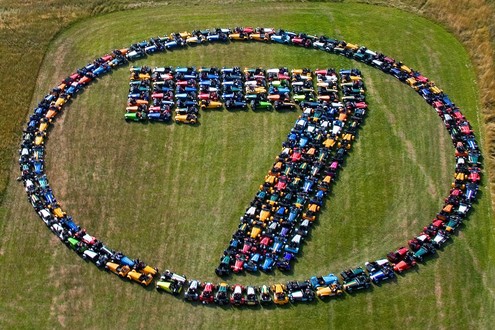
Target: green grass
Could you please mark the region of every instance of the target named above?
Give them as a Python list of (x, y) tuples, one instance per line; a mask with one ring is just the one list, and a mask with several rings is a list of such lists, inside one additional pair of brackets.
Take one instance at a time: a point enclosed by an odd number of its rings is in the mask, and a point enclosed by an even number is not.
[[(47, 171), (57, 197), (78, 222), (111, 246), (164, 269), (168, 268), (200, 279), (219, 281), (212, 272), (243, 212), (269, 168), (297, 114), (212, 112), (202, 114), (199, 127), (153, 124), (125, 124), (122, 119), (127, 91), (127, 70), (121, 69), (93, 84), (69, 106), (55, 124), (48, 143)], [(406, 322), (408, 328), (489, 328), (493, 320), (493, 225), (488, 188), (484, 190), (464, 229), (438, 257), (393, 283), (339, 301), (253, 311), (192, 306), (121, 281), (85, 263), (61, 245), (36, 218), (19, 184), (11, 182), (5, 203), (7, 212), (0, 228), (0, 265), (7, 270), (0, 285), (0, 327), (26, 328), (38, 327), (143, 328), (148, 326), (178, 328), (283, 328), (359, 328), (393, 328)], [(378, 71), (340, 57), (311, 50), (253, 43), (199, 47), (153, 56), (137, 63), (146, 65), (265, 66), (361, 68), (368, 88), (370, 111), (360, 135), (321, 216), (290, 277), (300, 279), (360, 264), (371, 258), (377, 258), (402, 244), (431, 220), (447, 193), (453, 171), (453, 149), (437, 115), (411, 90)], [(58, 36), (46, 54), (32, 105), (69, 72), (108, 51), (151, 36), (200, 27), (243, 25), (266, 25), (338, 37), (378, 50), (403, 61), (436, 81), (461, 108), (479, 133), (478, 99), (472, 66), (465, 51), (452, 35), (430, 21), (392, 9), (359, 5), (315, 4), (276, 4), (264, 6), (236, 5), (229, 8), (209, 6), (204, 10), (171, 6), (162, 11), (144, 10), (107, 15), (78, 23)], [(243, 276), (229, 280), (246, 284), (270, 283), (290, 279), (277, 273), (273, 276)]]

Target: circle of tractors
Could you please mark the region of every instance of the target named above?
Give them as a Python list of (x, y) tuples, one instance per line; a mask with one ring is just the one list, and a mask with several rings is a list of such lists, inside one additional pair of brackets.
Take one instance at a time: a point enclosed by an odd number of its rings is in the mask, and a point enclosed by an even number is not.
[[(156, 279), (156, 290), (182, 296), (186, 301), (234, 305), (285, 304), (289, 302), (309, 302), (319, 298), (337, 296), (370, 288), (373, 283), (378, 284), (412, 268), (442, 247), (461, 226), (476, 199), (481, 177), (481, 155), (470, 125), (457, 106), (429, 79), (401, 62), (365, 47), (326, 37), (269, 28), (241, 28), (237, 27), (176, 33), (133, 44), (129, 47), (112, 51), (70, 74), (38, 103), (25, 128), (19, 152), (20, 176), (30, 203), (46, 226), (65, 244), (83, 258), (123, 278), (147, 287)], [(52, 192), (44, 170), (45, 142), (55, 119), (76, 94), (105, 74), (128, 63), (155, 53), (207, 43), (248, 42), (253, 41), (269, 42), (315, 49), (357, 60), (391, 75), (412, 88), (436, 111), (451, 136), (456, 158), (454, 182), (440, 212), (411, 240), (382, 258), (341, 272), (340, 277), (332, 274), (271, 285), (251, 286), (205, 283), (167, 270), (160, 275), (157, 269), (112, 249), (80, 227), (62, 208)], [(174, 119), (178, 123), (196, 124), (200, 109), (223, 108), (232, 109), (303, 110), (283, 144), (283, 148), (243, 216), (215, 272), (220, 276), (241, 272), (270, 272), (275, 268), (288, 271), (317, 216), (367, 113), (364, 83), (359, 70), (309, 69), (216, 68), (170, 67), (157, 68), (131, 67), (131, 80), (125, 117), (126, 121), (166, 121)]]

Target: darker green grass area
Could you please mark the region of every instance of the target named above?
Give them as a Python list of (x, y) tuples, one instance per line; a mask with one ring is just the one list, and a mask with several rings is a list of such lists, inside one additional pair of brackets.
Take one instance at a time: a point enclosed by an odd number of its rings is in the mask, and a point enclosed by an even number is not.
[[(57, 198), (80, 224), (114, 248), (164, 269), (169, 268), (193, 278), (218, 281), (213, 272), (218, 259), (293, 124), (298, 113), (202, 112), (199, 126), (124, 123), (123, 119), (127, 90), (128, 71), (123, 68), (99, 80), (78, 97), (57, 120), (47, 145), (47, 171)], [(398, 324), (407, 324), (408, 328), (488, 328), (493, 320), (493, 274), (485, 256), (494, 252), (490, 248), (493, 218), (486, 189), (464, 229), (440, 255), (405, 276), (367, 292), (316, 304), (257, 310), (193, 306), (122, 281), (85, 263), (61, 245), (36, 218), (21, 188), (12, 186), (8, 191), (6, 220), (1, 228), (0, 266), (17, 269), (6, 273), (0, 285), (0, 327), (72, 327), (135, 328), (167, 326), (171, 328), (359, 328), (396, 328)], [(402, 245), (432, 219), (440, 208), (452, 179), (454, 159), (452, 145), (437, 115), (416, 93), (392, 78), (356, 62), (322, 52), (268, 44), (209, 45), (151, 56), (136, 65), (263, 66), (362, 68), (371, 110), (321, 215), (296, 264), (293, 275), (287, 277), (277, 271), (273, 276), (239, 276), (228, 281), (244, 284), (272, 283), (334, 272), (377, 258)], [(473, 73), (464, 50), (444, 29), (421, 18), (395, 10), (367, 5), (293, 4), (217, 6), (183, 8), (172, 6), (163, 11), (141, 10), (103, 16), (74, 25), (53, 42), (44, 62), (34, 102), (68, 73), (112, 49), (156, 35), (202, 27), (242, 25), (266, 25), (338, 37), (367, 46), (401, 60), (435, 80), (460, 106), (478, 132), (477, 99)]]

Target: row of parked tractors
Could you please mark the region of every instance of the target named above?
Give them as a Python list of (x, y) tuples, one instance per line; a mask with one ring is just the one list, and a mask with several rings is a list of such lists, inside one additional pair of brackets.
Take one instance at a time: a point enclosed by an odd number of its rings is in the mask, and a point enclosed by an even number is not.
[[(315, 296), (326, 297), (368, 288), (374, 283), (389, 279), (415, 266), (444, 245), (462, 224), (476, 199), (481, 177), (480, 151), (469, 123), (449, 97), (427, 78), (398, 61), (367, 48), (326, 37), (266, 28), (217, 29), (175, 33), (169, 36), (154, 38), (105, 55), (70, 74), (56, 86), (38, 103), (25, 128), (19, 152), (20, 178), (25, 187), (29, 202), (49, 229), (83, 258), (120, 276), (147, 286), (159, 275), (157, 269), (112, 249), (80, 227), (62, 208), (54, 196), (44, 171), (45, 142), (55, 119), (76, 94), (80, 93), (91, 83), (106, 73), (131, 61), (156, 52), (201, 43), (257, 40), (313, 48), (349, 57), (377, 68), (395, 77), (417, 91), (434, 109), (441, 118), (453, 141), (456, 159), (454, 180), (449, 194), (441, 210), (419, 234), (383, 258), (342, 272), (340, 278), (332, 274), (312, 277), (305, 281), (257, 287), (230, 286), (223, 282), (219, 285), (192, 280), (188, 281), (185, 276), (166, 270), (156, 282), (157, 289), (176, 294), (183, 293), (186, 300), (239, 305), (265, 303), (285, 304), (289, 301), (312, 301)], [(301, 89), (305, 99), (299, 101), (302, 113), (284, 143), (281, 151), (252, 202), (242, 217), (238, 228), (217, 269), (219, 275), (257, 268), (268, 272), (273, 268), (287, 269), (315, 219), (346, 155), (367, 110), (364, 98), (364, 86), (358, 70), (341, 71), (340, 76), (333, 70), (301, 71), (296, 81), (292, 72), (290, 97), (270, 93), (270, 87), (285, 88), (279, 75), (288, 76), (288, 72), (280, 68), (277, 74), (280, 85), (267, 85), (267, 102), (272, 103), (269, 97), (279, 97), (275, 101), (292, 102)], [(156, 86), (165, 85), (167, 69), (162, 72), (131, 68), (132, 79), (139, 87), (144, 80), (138, 75), (162, 76), (155, 81)], [(163, 98), (153, 94), (167, 91), (153, 89), (147, 103), (148, 116), (152, 107), (165, 105)], [(304, 82), (310, 78), (316, 82), (315, 98), (307, 101)], [(245, 84), (242, 98), (224, 99), (222, 103), (234, 102), (247, 102)], [(267, 84), (271, 73), (266, 71), (262, 73)], [(232, 67), (232, 74), (247, 74)], [(175, 69), (174, 82), (181, 81), (177, 74)]]
[[(199, 109), (219, 109), (224, 107), (229, 110), (239, 109), (268, 110), (296, 110), (298, 103), (302, 106), (309, 102), (324, 101), (328, 102), (335, 98), (337, 91), (336, 81), (329, 82), (314, 79), (309, 69), (299, 69), (275, 68), (270, 69), (229, 67), (218, 68), (212, 67), (201, 67), (197, 69), (193, 67), (160, 67), (152, 68), (144, 67), (131, 67), (128, 100), (125, 116), (126, 121), (160, 121), (167, 122), (173, 119), (178, 123), (196, 124), (197, 120)], [(342, 87), (345, 92), (349, 93), (360, 89), (361, 81), (348, 81)], [(352, 101), (356, 98), (352, 95), (346, 95), (343, 101)]]
[[(217, 275), (221, 276), (244, 271), (254, 272), (261, 271), (270, 272), (275, 268), (285, 271), (291, 270), (292, 264), (321, 208), (339, 169), (342, 165), (368, 110), (365, 100), (364, 85), (359, 69), (342, 70), (338, 73), (333, 69), (317, 69), (314, 73), (308, 69), (292, 71), (297, 73), (296, 82), (303, 81), (308, 83), (303, 85), (309, 97), (300, 103), (303, 110), (282, 145), (282, 150), (260, 186), (259, 190), (241, 218), (239, 226), (223, 255), (216, 270)], [(313, 90), (313, 79), (320, 85), (316, 96)], [(291, 92), (287, 88), (287, 96)]]

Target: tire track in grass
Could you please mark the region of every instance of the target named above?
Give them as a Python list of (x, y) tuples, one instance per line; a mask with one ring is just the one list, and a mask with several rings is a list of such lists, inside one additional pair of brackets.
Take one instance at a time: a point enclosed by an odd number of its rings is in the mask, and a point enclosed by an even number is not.
[[(489, 282), (486, 272), (484, 272), (480, 264), (479, 258), (478, 258), (477, 254), (469, 244), (467, 241), (465, 245), (467, 251), (471, 258), (473, 267), (480, 277), (484, 286), (491, 297), (493, 302), (494, 300), (495, 302), (495, 292), (493, 288), (492, 287), (493, 284)], [(459, 237), (464, 237), (464, 234), (461, 230), (459, 233)]]
[(426, 181), (428, 186), (428, 190), (427, 191), (430, 196), (434, 197), (438, 195), (437, 188), (432, 177), (428, 173), (424, 166), (419, 163), (417, 154), (416, 153), (416, 149), (413, 142), (407, 138), (403, 132), (396, 129), (397, 120), (395, 116), (392, 112), (385, 112), (387, 119), (391, 126), (393, 135), (398, 138), (398, 140), (402, 142), (403, 145), (408, 152), (405, 155), (408, 159), (414, 163), (419, 170)]
[[(404, 122), (397, 118), (392, 110), (387, 110), (388, 101), (380, 92), (381, 89), (376, 87), (377, 82), (386, 85), (387, 90), (395, 87), (395, 80), (389, 80), (381, 81), (377, 76), (375, 79), (369, 79), (366, 86), (368, 95), (370, 95), (370, 106), (375, 112), (375, 117), (381, 115), (383, 123), (388, 123), (388, 125), (381, 124), (377, 129), (386, 129), (397, 138), (391, 139), (392, 143), (386, 148), (381, 148), (382, 160), (387, 161), (393, 157), (398, 157), (396, 167), (385, 167), (381, 177), (394, 177), (390, 175), (396, 171), (401, 174), (404, 170), (403, 166), (405, 166), (410, 170), (418, 167), (415, 154), (411, 155), (409, 154), (414, 146), (411, 141), (407, 140), (404, 133), (398, 129)], [(402, 245), (409, 235), (413, 235), (412, 230), (416, 231), (418, 220), (414, 215), (415, 211), (415, 206), (408, 202), (410, 198), (410, 187), (414, 182), (416, 175), (409, 174), (401, 176), (401, 180), (394, 179), (387, 184), (387, 189), (391, 189), (396, 193), (400, 193), (394, 199), (390, 200), (389, 210), (399, 210), (395, 213), (388, 211), (387, 216), (391, 219), (396, 219), (395, 222), (400, 230), (394, 232), (392, 239)], [(434, 190), (432, 181), (428, 176), (427, 186), (430, 191)], [(369, 72), (370, 77), (374, 78), (374, 74)], [(397, 204), (403, 205), (399, 208)], [(409, 164), (416, 164), (416, 167)], [(385, 199), (391, 198), (384, 196)], [(408, 191), (407, 195), (403, 194)]]

